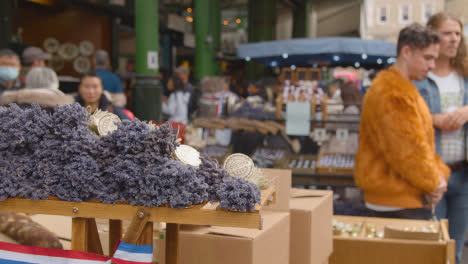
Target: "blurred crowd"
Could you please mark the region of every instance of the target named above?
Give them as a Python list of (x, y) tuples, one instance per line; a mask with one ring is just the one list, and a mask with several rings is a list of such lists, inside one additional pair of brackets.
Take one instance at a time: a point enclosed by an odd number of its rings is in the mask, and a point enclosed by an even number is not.
[(126, 98), (123, 91), (119, 77), (108, 70), (109, 66), (109, 57), (107, 52), (103, 50), (96, 51), (94, 58), (94, 70), (82, 75), (76, 92), (71, 94), (66, 94), (60, 90), (60, 84), (59, 79), (55, 71), (50, 68), (46, 67), (46, 62), (51, 58), (50, 54), (46, 53), (41, 49), (37, 47), (28, 47), (23, 52), (21, 57), (13, 51), (8, 49), (0, 50), (0, 104), (4, 106), (15, 103), (23, 107), (28, 107), (33, 103), (38, 103), (41, 107), (50, 111), (54, 111), (55, 107), (77, 102), (88, 109), (91, 113), (98, 109), (108, 111), (116, 114), (122, 119), (134, 119), (133, 114), (122, 107), (126, 105)]

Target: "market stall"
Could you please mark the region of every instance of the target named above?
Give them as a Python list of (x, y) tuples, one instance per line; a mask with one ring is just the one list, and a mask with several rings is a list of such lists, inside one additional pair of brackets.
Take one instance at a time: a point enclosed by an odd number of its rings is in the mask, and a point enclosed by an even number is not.
[[(4, 132), (0, 137), (1, 146), (0, 150), (2, 175), (0, 210), (21, 213), (72, 216), (71, 249), (103, 255), (103, 250), (99, 239), (95, 218), (109, 219), (109, 244), (111, 249), (122, 238), (122, 220), (132, 220), (123, 241), (134, 244), (153, 244), (153, 222), (167, 222), (167, 263), (177, 263), (179, 224), (223, 226), (262, 229), (261, 207), (275, 201), (275, 187), (246, 155), (238, 154), (229, 155), (222, 165), (212, 158), (202, 155), (192, 147), (181, 144), (177, 134), (169, 123), (158, 126), (151, 122), (133, 121), (121, 121), (112, 113), (97, 111), (91, 115), (77, 103), (58, 107), (52, 115), (34, 104), (29, 108), (23, 109), (14, 104), (0, 110), (0, 117)], [(30, 120), (23, 126), (18, 126), (21, 120)]]
[[(312, 39), (296, 39), (243, 44), (238, 47), (237, 56), (242, 59), (255, 61), (281, 70), (277, 81), (281, 84), (275, 101), (275, 121), (283, 125), (285, 133), (289, 140), (300, 139), (301, 143), (294, 156), (289, 156), (288, 162), (276, 163), (283, 168), (293, 169), (294, 183), (298, 184), (313, 185), (353, 186), (353, 162), (356, 149), (359, 129), (359, 111), (362, 98), (359, 94), (361, 84), (358, 73), (352, 71), (340, 70), (333, 74), (333, 78), (343, 80), (341, 90), (347, 89), (346, 95), (332, 94), (327, 87), (327, 76), (323, 70), (338, 67), (349, 67), (371, 69), (380, 69), (395, 62), (396, 50), (395, 44), (380, 40), (365, 40), (357, 38), (336, 37)], [(306, 148), (303, 138), (309, 138), (319, 147), (313, 152), (301, 151)]]

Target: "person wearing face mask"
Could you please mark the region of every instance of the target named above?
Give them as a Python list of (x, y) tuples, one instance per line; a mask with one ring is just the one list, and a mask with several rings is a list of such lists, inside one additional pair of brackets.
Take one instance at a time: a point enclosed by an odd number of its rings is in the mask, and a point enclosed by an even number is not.
[(21, 67), (20, 60), (17, 54), (13, 51), (9, 49), (1, 49), (0, 52), (0, 98), (6, 90), (18, 89), (22, 87), (18, 79), (18, 77)]

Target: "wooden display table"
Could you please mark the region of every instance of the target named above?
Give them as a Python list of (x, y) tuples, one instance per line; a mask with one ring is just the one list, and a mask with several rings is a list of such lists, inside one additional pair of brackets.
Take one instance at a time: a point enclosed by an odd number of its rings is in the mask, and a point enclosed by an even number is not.
[[(419, 220), (381, 218), (367, 217), (339, 216), (335, 215), (333, 219), (349, 224), (362, 223), (361, 233), (360, 231), (356, 237), (347, 237), (339, 235), (334, 235), (333, 252), (329, 259), (329, 264), (372, 264), (376, 263), (383, 264), (403, 263), (420, 264), (426, 264), (455, 263), (455, 241), (450, 238), (448, 231), (448, 221), (444, 219), (438, 222)], [(388, 238), (391, 237), (396, 237), (385, 234), (383, 238), (370, 238), (366, 236), (366, 223), (371, 223), (375, 225), (376, 231), (383, 231), (388, 226), (402, 230), (406, 227), (426, 227), (430, 225), (435, 225), (438, 229), (437, 240), (415, 239), (414, 235), (408, 234), (407, 239), (399, 238)]]
[(263, 206), (274, 202), (276, 193), (273, 187), (262, 192), (262, 199), (261, 206), (257, 205), (254, 212), (243, 213), (224, 210), (215, 205), (205, 204), (191, 206), (185, 209), (177, 209), (166, 207), (148, 207), (119, 204), (104, 204), (97, 202), (71, 202), (56, 200), (43, 200), (35, 201), (27, 199), (11, 198), (0, 202), (0, 211), (5, 211), (21, 213), (72, 216), (72, 250), (94, 253), (104, 255), (99, 238), (95, 218), (109, 219), (109, 256), (113, 256), (114, 246), (122, 237), (122, 220), (131, 220), (131, 224), (123, 238), (123, 242), (142, 245), (153, 245), (153, 222), (167, 222), (166, 239), (166, 248), (167, 264), (177, 264), (179, 224), (206, 225), (262, 229), (262, 219), (259, 211)]

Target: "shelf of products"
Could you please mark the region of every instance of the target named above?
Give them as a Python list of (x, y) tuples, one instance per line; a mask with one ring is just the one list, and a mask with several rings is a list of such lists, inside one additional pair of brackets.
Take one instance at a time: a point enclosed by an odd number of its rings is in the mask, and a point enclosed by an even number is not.
[(289, 152), (286, 148), (263, 147), (257, 147), (251, 156), (252, 159), (258, 168), (273, 168), (278, 166), (278, 164), (281, 164), (285, 163)]

